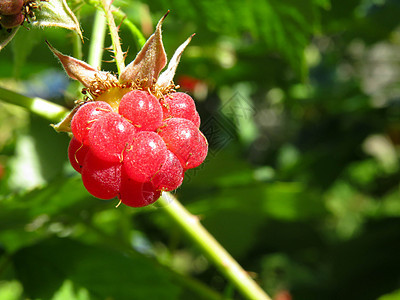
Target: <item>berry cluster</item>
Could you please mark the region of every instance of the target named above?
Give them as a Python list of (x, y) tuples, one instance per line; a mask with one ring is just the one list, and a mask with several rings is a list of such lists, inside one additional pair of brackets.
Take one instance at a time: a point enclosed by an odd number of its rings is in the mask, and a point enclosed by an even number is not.
[(8, 28), (12, 28), (17, 26), (23, 23), (25, 19), (25, 16), (23, 12), (24, 0), (1, 0), (0, 3), (0, 22), (1, 26), (8, 29)]
[(69, 159), (74, 169), (81, 173), (84, 186), (94, 196), (103, 199), (119, 198), (121, 202), (129, 206), (138, 207), (149, 205), (154, 202), (160, 197), (161, 191), (172, 191), (181, 185), (186, 170), (199, 166), (206, 157), (208, 149), (207, 140), (199, 130), (200, 120), (193, 100), (189, 95), (179, 92), (170, 93), (159, 100), (154, 96), (143, 90), (132, 90), (123, 96), (118, 107), (118, 112), (113, 111), (108, 103), (101, 101), (87, 102), (78, 109), (71, 121), (71, 129), (74, 136), (71, 141), (68, 149)]

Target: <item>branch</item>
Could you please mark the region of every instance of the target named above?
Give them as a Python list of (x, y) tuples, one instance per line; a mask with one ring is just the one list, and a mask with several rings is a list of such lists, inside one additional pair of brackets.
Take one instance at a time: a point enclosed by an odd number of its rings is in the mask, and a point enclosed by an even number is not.
[(202, 250), (223, 274), (235, 285), (242, 295), (249, 299), (266, 300), (272, 300), (255, 282), (232, 257), (218, 242), (201, 224), (198, 218), (187, 211), (177, 199), (170, 193), (166, 193), (164, 192), (158, 202), (163, 208), (166, 214), (180, 226), (185, 232)]
[(25, 108), (31, 112), (44, 118), (52, 122), (58, 122), (64, 117), (68, 114), (69, 110), (62, 106), (40, 98), (36, 97), (32, 98), (25, 96), (13, 91), (0, 87), (0, 100), (9, 103), (17, 105)]
[(101, 3), (107, 21), (112, 41), (114, 56), (115, 54), (115, 59), (119, 75), (123, 71), (125, 67), (124, 60), (124, 54), (121, 47), (120, 39), (118, 33), (118, 29), (116, 26), (114, 18), (112, 13), (111, 2), (113, 1), (107, 0), (102, 0)]

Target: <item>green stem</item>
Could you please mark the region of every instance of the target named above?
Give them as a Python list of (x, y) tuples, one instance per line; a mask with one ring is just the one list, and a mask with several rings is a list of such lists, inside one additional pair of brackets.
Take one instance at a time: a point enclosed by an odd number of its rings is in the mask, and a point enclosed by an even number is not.
[(108, 25), (112, 41), (114, 56), (115, 54), (115, 59), (119, 75), (120, 74), (121, 74), (125, 67), (124, 60), (124, 54), (122, 50), (118, 33), (118, 29), (116, 26), (112, 12), (111, 4), (112, 0), (102, 0), (102, 6)]
[(31, 112), (44, 118), (52, 122), (58, 122), (67, 115), (68, 111), (65, 107), (59, 105), (43, 99), (37, 97), (31, 98), (7, 89), (0, 87), (0, 100), (23, 107), (27, 109)]
[(202, 250), (216, 266), (237, 288), (246, 299), (268, 300), (272, 300), (255, 282), (232, 257), (218, 242), (201, 224), (198, 218), (187, 211), (177, 199), (171, 193), (164, 193), (158, 201), (170, 218), (176, 222)]
[(77, 33), (74, 33), (73, 40), (73, 56), (76, 58), (81, 60), (82, 58), (82, 41), (80, 37)]
[(88, 63), (95, 68), (101, 68), (103, 53), (105, 37), (107, 26), (106, 19), (102, 11), (98, 10), (97, 9), (93, 26), (93, 31), (92, 33), (88, 59)]

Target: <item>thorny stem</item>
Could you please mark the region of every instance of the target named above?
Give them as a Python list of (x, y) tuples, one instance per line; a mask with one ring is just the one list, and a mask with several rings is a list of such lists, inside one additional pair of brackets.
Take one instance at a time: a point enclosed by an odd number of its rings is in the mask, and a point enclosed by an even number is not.
[(112, 41), (114, 56), (119, 75), (123, 71), (125, 67), (124, 60), (124, 54), (122, 50), (120, 41), (118, 33), (118, 29), (116, 26), (112, 12), (112, 10), (111, 6), (112, 0), (102, 0), (102, 6), (109, 28)]
[(202, 250), (216, 266), (236, 287), (246, 299), (257, 300), (272, 300), (255, 282), (232, 257), (218, 242), (202, 225), (197, 217), (193, 215), (170, 193), (164, 193), (158, 202), (163, 208), (166, 214), (177, 223)]

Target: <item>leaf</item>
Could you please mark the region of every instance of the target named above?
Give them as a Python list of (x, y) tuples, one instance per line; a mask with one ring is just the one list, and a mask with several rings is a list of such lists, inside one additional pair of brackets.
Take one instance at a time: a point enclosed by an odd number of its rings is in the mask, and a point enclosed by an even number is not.
[(53, 54), (57, 56), (64, 68), (67, 73), (72, 79), (77, 80), (82, 83), (86, 87), (91, 87), (94, 82), (111, 80), (112, 81), (116, 81), (116, 78), (111, 75), (110, 73), (97, 70), (85, 62), (77, 59), (73, 57), (65, 55), (60, 52), (53, 47), (46, 40), (46, 42)]
[(60, 27), (76, 31), (79, 36), (83, 41), (83, 38), (79, 23), (76, 17), (69, 7), (65, 0), (50, 0), (52, 1), (40, 2), (40, 9), (36, 9), (35, 12), (36, 20), (31, 24), (46, 27)]
[(18, 26), (11, 29), (11, 32), (8, 32), (8, 30), (4, 28), (0, 29), (0, 51), (11, 41), (17, 32), (19, 30), (20, 26)]
[[(159, 0), (151, 3), (155, 8), (166, 9), (174, 6), (174, 14), (184, 20), (198, 24), (200, 32), (204, 27), (210, 32), (238, 38), (241, 49), (249, 47), (256, 43), (262, 43), (270, 53), (279, 54), (285, 59), (298, 74), (304, 75), (305, 71), (304, 58), (304, 51), (309, 42), (311, 37), (319, 28), (319, 9), (327, 7), (327, 0), (306, 0), (302, 1), (286, 0), (262, 0), (248, 1), (244, 3), (240, 0), (220, 0), (216, 1), (202, 0), (191, 2), (187, 0), (175, 0), (167, 1)], [(252, 39), (240, 39), (243, 35)], [(206, 36), (203, 31), (202, 36)]]
[(35, 298), (49, 299), (60, 287), (67, 278), (77, 287), (85, 288), (93, 297), (103, 299), (163, 299), (167, 300), (178, 299), (180, 288), (172, 283), (170, 274), (161, 267), (143, 256), (133, 253), (126, 254), (98, 246), (90, 246), (70, 239), (50, 238), (35, 245), (24, 248), (15, 253), (12, 258), (18, 278), (23, 284), (25, 293), (30, 297)]
[(23, 28), (19, 33), (13, 40), (12, 44), (12, 48), (14, 55), (13, 59), (14, 59), (14, 73), (16, 77), (20, 76), (22, 68), (26, 64), (28, 57), (32, 54), (34, 48), (38, 43), (42, 41), (43, 30), (41, 30), (38, 28), (33, 28), (29, 30)]
[(137, 55), (134, 61), (129, 64), (120, 74), (119, 81), (123, 83), (138, 81), (143, 84), (143, 88), (149, 87), (156, 82), (161, 70), (166, 66), (167, 59), (162, 40), (161, 26), (168, 13), (158, 22), (155, 33), (151, 35), (141, 50)]
[(161, 86), (162, 87), (166, 87), (173, 83), (173, 79), (182, 54), (185, 49), (190, 42), (194, 34), (188, 38), (176, 51), (173, 56), (168, 65), (168, 67), (160, 76), (157, 81), (157, 85)]

